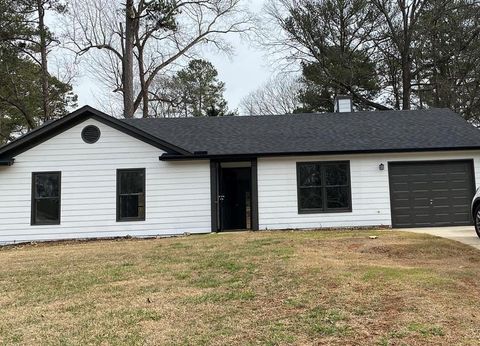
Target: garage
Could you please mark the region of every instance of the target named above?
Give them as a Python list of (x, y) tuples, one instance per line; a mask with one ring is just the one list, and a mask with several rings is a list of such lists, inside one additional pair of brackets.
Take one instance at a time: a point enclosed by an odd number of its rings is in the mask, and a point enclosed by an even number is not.
[(473, 160), (456, 160), (452, 161), (389, 162), (389, 177), (392, 223), (392, 227), (419, 227), (442, 226), (453, 226), (468, 225), (472, 223), (469, 209), (471, 201), (475, 191)]

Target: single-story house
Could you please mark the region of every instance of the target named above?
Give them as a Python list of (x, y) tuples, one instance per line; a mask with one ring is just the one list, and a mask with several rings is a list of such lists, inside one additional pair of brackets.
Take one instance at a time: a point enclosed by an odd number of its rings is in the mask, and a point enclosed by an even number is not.
[(480, 177), (480, 131), (449, 109), (369, 112), (351, 112), (349, 107), (338, 107), (337, 113), (270, 116), (243, 116), (206, 118), (118, 119), (86, 106), (60, 119), (44, 125), (0, 148), (0, 243), (78, 238), (130, 236), (145, 237), (244, 229), (252, 230), (382, 226), (391, 227), (415, 227), (471, 224), (469, 205)]

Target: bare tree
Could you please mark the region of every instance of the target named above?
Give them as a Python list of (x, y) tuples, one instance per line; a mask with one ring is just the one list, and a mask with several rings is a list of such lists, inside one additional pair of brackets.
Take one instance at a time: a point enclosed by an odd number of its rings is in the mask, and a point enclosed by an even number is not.
[(308, 109), (315, 111), (330, 110), (332, 96), (342, 91), (352, 95), (355, 102), (363, 108), (390, 109), (409, 109), (419, 107), (448, 107), (459, 112), (467, 119), (478, 118), (479, 97), (477, 97), (480, 88), (478, 63), (480, 51), (477, 43), (480, 32), (480, 2), (475, 0), (269, 0), (266, 10), (266, 33), (262, 38), (263, 45), (286, 65), (301, 68), (306, 91), (311, 86), (312, 92), (302, 92), (300, 99)]
[(124, 100), (124, 117), (132, 117), (137, 110), (141, 109), (144, 117), (149, 117), (149, 104), (150, 90), (155, 80), (186, 56), (194, 54), (197, 46), (207, 44), (212, 45), (221, 51), (228, 51), (232, 48), (221, 38), (227, 33), (245, 33), (253, 28), (253, 17), (241, 5), (240, 0), (195, 0), (163, 1), (129, 0), (123, 5), (114, 0), (72, 0), (69, 4), (64, 26), (66, 30), (65, 35), (68, 39), (68, 45), (79, 55), (89, 55), (89, 62), (97, 77), (101, 79), (115, 92), (120, 92)]
[(271, 79), (258, 89), (250, 93), (241, 100), (240, 106), (243, 114), (250, 115), (270, 115), (291, 114), (301, 107), (301, 104), (299, 100), (299, 94), (301, 86), (296, 76), (286, 75), (281, 74)]
[(127, 116), (132, 116), (135, 110), (134, 103), (134, 92), (133, 85), (134, 81), (133, 70), (133, 51), (135, 42), (134, 42), (136, 29), (138, 20), (135, 13), (134, 0), (126, 0), (125, 11), (125, 32), (124, 34), (125, 38), (123, 50), (122, 78), (123, 90), (124, 111)]
[(311, 67), (315, 69), (316, 79), (320, 80), (332, 94), (350, 93), (356, 101), (367, 107), (383, 110), (389, 108), (373, 100), (379, 88), (371, 73), (374, 69), (374, 65), (370, 58), (372, 53), (371, 34), (375, 29), (376, 25), (375, 10), (367, 0), (352, 0), (348, 1), (330, 0), (270, 0), (267, 4), (265, 10), (267, 23), (265, 32), (261, 38), (262, 45), (272, 53), (290, 65), (293, 61), (296, 66), (300, 65), (305, 73), (305, 67)]
[[(373, 36), (375, 43), (387, 66), (387, 70), (394, 73), (393, 78), (397, 73), (396, 66), (400, 66), (401, 82), (401, 109), (411, 109), (412, 88), (412, 84), (416, 78), (413, 65), (414, 61), (414, 48), (416, 41), (417, 29), (418, 23), (427, 2), (426, 0), (373, 0), (372, 2), (377, 9), (381, 20), (379, 25)], [(400, 109), (399, 100), (400, 98), (398, 94), (400, 91), (396, 82), (392, 80), (396, 99), (396, 106)]]

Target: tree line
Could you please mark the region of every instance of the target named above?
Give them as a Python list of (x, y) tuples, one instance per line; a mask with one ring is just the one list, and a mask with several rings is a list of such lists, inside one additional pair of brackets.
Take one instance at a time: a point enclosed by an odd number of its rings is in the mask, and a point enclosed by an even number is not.
[(219, 80), (216, 68), (202, 57), (202, 48), (207, 47), (229, 53), (232, 49), (228, 34), (250, 35), (270, 58), (270, 62), (280, 73), (261, 88), (252, 92), (243, 99), (240, 106), (244, 114), (276, 114), (332, 111), (334, 96), (341, 94), (351, 94), (356, 109), (378, 110), (435, 107), (448, 107), (458, 112), (468, 120), (475, 121), (480, 118), (480, 46), (480, 3), (476, 0), (267, 0), (263, 12), (253, 15), (240, 0), (0, 0), (0, 143), (7, 142), (45, 122), (63, 116), (76, 105), (77, 101), (72, 85), (80, 66), (101, 83), (118, 116), (131, 117), (161, 117), (234, 115), (224, 98), (225, 84)]
[[(77, 74), (76, 67), (79, 62), (112, 94), (108, 96), (122, 105), (118, 115), (129, 118), (135, 116), (214, 116), (231, 115), (223, 96), (225, 86), (218, 78), (218, 73), (211, 63), (201, 58), (199, 48), (205, 46), (228, 52), (232, 48), (224, 38), (227, 33), (242, 33), (250, 30), (253, 22), (251, 14), (243, 8), (240, 0), (110, 0), (0, 0), (0, 119), (0, 143), (7, 142), (45, 122), (65, 115), (69, 109), (76, 106), (77, 98), (72, 89), (72, 80)], [(52, 60), (58, 65), (58, 56), (71, 57), (56, 67), (61, 71), (52, 71), (49, 67)], [(46, 24), (50, 18), (51, 28)]]
[[(264, 23), (268, 23), (261, 37), (261, 44), (282, 63), (289, 68), (281, 80), (275, 79), (248, 95), (242, 102), (242, 108), (249, 114), (265, 113), (277, 100), (292, 99), (287, 113), (333, 111), (333, 98), (339, 94), (347, 94), (352, 96), (356, 108), (378, 110), (435, 107), (445, 107), (456, 111), (469, 120), (478, 120), (480, 116), (480, 46), (478, 42), (480, 30), (480, 2), (476, 0), (268, 0)], [(288, 77), (291, 66), (298, 67), (299, 72), (296, 78)], [(289, 88), (279, 87), (285, 83), (285, 77), (289, 80)], [(272, 31), (282, 35), (271, 35)]]

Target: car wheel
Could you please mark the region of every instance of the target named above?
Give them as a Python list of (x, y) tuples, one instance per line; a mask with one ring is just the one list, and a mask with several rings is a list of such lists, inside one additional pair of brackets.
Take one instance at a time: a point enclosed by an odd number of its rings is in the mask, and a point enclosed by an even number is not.
[(479, 205), (475, 207), (474, 216), (474, 220), (475, 230), (478, 237), (480, 238), (480, 203)]

